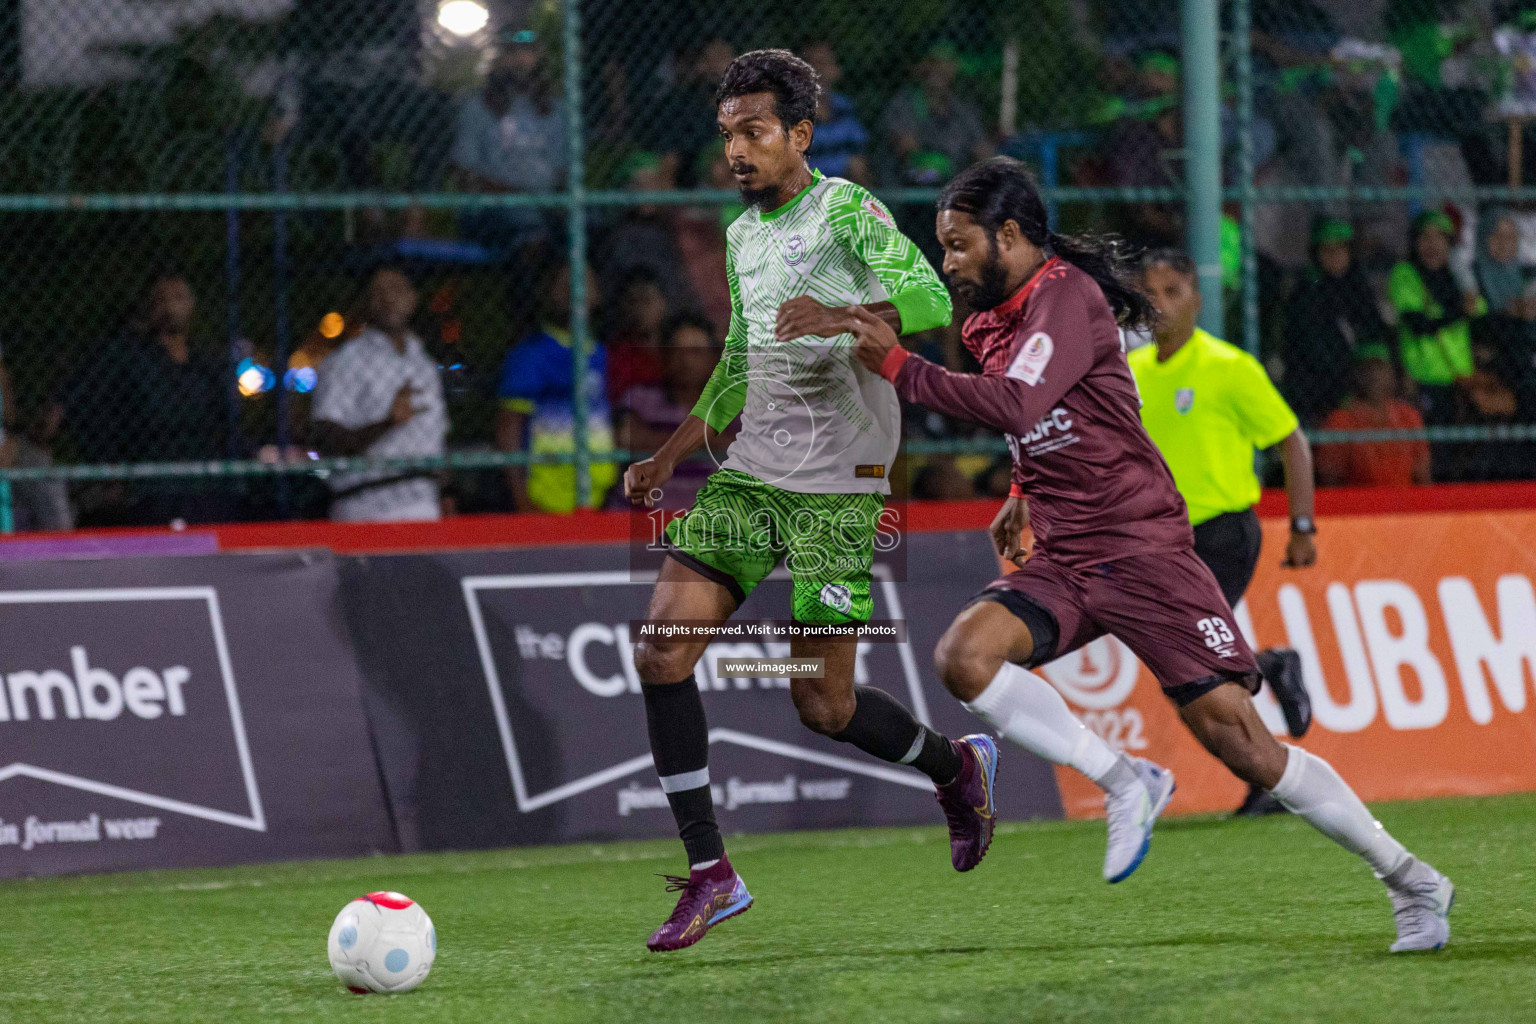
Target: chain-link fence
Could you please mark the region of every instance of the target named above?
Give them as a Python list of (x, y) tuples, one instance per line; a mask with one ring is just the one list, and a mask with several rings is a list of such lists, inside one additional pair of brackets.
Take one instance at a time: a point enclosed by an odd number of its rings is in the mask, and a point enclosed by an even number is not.
[[(1061, 230), (1115, 230), (1148, 247), (1184, 244), (1190, 183), (1179, 6), (1174, 0), (837, 0), (754, 7), (699, 0), (583, 0), (578, 4), (468, 0), (109, 0), (89, 5), (23, 0), (0, 19), (7, 56), (0, 108), (0, 305), (5, 376), (0, 525), (24, 528), (318, 516), (373, 518), (448, 501), (461, 512), (602, 505), (629, 450), (650, 450), (680, 417), (698, 365), (671, 352), (721, 337), (728, 319), (723, 227), (741, 210), (714, 126), (714, 89), (733, 56), (759, 46), (790, 46), (816, 66), (824, 84), (811, 163), (873, 188), (932, 257), (932, 198), (947, 176), (979, 157), (1007, 152), (1035, 167)], [(1385, 5), (1229, 0), (1221, 4), (1222, 293), (1227, 337), (1258, 355), (1317, 441), (1323, 483), (1513, 478), (1535, 475), (1536, 373), (1536, 227), (1522, 127), (1536, 112), (1536, 7), (1447, 0), (1389, 0)], [(1007, 489), (1003, 444), (969, 426), (910, 411), (905, 480), (916, 497), (958, 497)], [(938, 362), (969, 367), (954, 328), (910, 340)]]

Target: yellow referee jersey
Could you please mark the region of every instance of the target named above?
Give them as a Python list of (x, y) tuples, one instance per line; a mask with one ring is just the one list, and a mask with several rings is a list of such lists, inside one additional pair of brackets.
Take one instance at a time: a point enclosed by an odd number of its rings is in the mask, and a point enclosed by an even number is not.
[(1155, 343), (1134, 350), (1127, 357), (1142, 397), (1141, 419), (1165, 458), (1188, 507), (1192, 526), (1221, 514), (1246, 510), (1260, 499), (1260, 486), (1254, 467), (1256, 449), (1270, 448), (1298, 428), (1298, 421), (1257, 360), (1241, 350), (1197, 328), (1189, 341), (1165, 362), (1159, 362)]

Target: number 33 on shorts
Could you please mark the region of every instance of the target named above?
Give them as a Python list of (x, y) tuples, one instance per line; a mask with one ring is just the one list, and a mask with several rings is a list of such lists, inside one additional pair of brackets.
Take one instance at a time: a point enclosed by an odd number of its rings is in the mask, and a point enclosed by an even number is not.
[(1224, 619), (1220, 617), (1209, 617), (1198, 620), (1196, 624), (1197, 628), (1204, 634), (1206, 646), (1213, 649), (1225, 646), (1235, 641), (1234, 634)]

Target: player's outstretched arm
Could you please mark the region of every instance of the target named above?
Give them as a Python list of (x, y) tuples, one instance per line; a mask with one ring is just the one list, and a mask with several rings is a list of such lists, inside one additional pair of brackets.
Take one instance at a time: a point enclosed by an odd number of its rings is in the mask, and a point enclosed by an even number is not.
[(884, 301), (858, 306), (826, 306), (811, 296), (800, 296), (786, 302), (779, 307), (775, 326), (775, 341), (786, 342), (809, 336), (832, 338), (853, 331), (853, 310), (862, 309), (878, 317), (895, 331), (900, 333), (902, 324), (899, 311), (892, 302)]
[(689, 415), (665, 443), (650, 458), (634, 463), (627, 468), (624, 477), (624, 494), (631, 504), (644, 504), (648, 507), (653, 504), (651, 492), (663, 486), (673, 474), (677, 465), (704, 445), (713, 441), (718, 432), (696, 415)]
[(903, 399), (955, 418), (965, 419), (1018, 437), (1046, 415), (1090, 369), (1092, 355), (1086, 344), (1055, 353), (1048, 375), (1036, 376), (1033, 384), (1012, 375), (985, 375), (954, 373), (904, 349), (887, 324), (867, 313), (855, 313), (856, 356), (864, 365), (890, 380)]

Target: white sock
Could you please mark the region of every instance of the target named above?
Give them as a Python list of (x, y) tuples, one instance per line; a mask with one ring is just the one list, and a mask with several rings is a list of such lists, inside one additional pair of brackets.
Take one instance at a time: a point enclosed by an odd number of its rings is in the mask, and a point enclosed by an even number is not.
[(1073, 767), (1105, 789), (1117, 788), (1122, 781), (1137, 782), (1134, 772), (1116, 772), (1124, 759), (1075, 716), (1057, 690), (1045, 680), (1014, 664), (1004, 663), (985, 690), (964, 707), (991, 725), (1002, 737), (1055, 764)]
[(690, 871), (700, 871), (705, 870), (719, 863), (719, 858), (718, 858), (690, 865)]
[(1281, 803), (1341, 846), (1366, 860), (1379, 878), (1389, 875), (1402, 866), (1411, 855), (1373, 817), (1362, 801), (1327, 762), (1303, 749), (1286, 744), (1288, 751), (1287, 765), (1281, 779), (1271, 792)]

